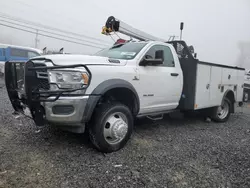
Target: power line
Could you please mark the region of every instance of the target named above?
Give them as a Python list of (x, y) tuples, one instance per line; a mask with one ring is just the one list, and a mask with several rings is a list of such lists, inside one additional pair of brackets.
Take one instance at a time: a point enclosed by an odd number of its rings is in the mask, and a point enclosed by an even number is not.
[(84, 35), (68, 31), (67, 31), (60, 29), (52, 27), (37, 23), (14, 17), (8, 15), (1, 12), (0, 13), (0, 17), (14, 21), (15, 21), (31, 25), (44, 28), (45, 29), (53, 30), (56, 31), (64, 33), (67, 33), (71, 35), (74, 35), (86, 38), (90, 38), (89, 39), (98, 41), (107, 42), (107, 41), (92, 37), (91, 37)]
[(35, 44), (35, 48), (39, 47), (38, 46), (39, 39), (38, 38), (38, 32), (40, 31), (36, 30)]
[(27, 7), (29, 7), (36, 10), (36, 11), (40, 10), (44, 15), (44, 10), (47, 14), (48, 12), (57, 16), (57, 17), (60, 16), (58, 17), (64, 16), (64, 17), (73, 21), (82, 24), (80, 25), (85, 24), (87, 23), (75, 19), (75, 16), (74, 18), (70, 16), (67, 14), (68, 15), (62, 14), (61, 14), (55, 11), (51, 11), (50, 9), (45, 9), (45, 8), (40, 6), (38, 10), (37, 7), (37, 6), (32, 5), (28, 3), (18, 0), (13, 0), (17, 3), (21, 5), (23, 5)]
[[(93, 43), (91, 44), (99, 45), (103, 45), (107, 47), (108, 47), (108, 45), (99, 43), (99, 44), (94, 42), (81, 39), (65, 35), (52, 32), (41, 29), (36, 28), (28, 26), (25, 25), (12, 22), (0, 19), (0, 21), (7, 23), (12, 24), (23, 27), (30, 29), (37, 30), (35, 31), (40, 31), (54, 35), (58, 35), (59, 36), (68, 38), (81, 41), (84, 42)], [(40, 35), (40, 33), (36, 32), (37, 35)]]
[[(102, 49), (104, 48), (88, 44), (81, 43), (65, 39), (57, 37), (56, 37), (49, 35), (44, 34), (40, 34), (38, 35), (44, 36), (46, 37), (55, 39), (63, 41), (77, 44), (85, 46), (86, 46), (97, 48)], [(20, 30), (23, 31), (34, 34), (36, 34), (36, 32), (31, 31), (24, 29), (8, 25), (0, 23), (0, 25), (14, 29)]]

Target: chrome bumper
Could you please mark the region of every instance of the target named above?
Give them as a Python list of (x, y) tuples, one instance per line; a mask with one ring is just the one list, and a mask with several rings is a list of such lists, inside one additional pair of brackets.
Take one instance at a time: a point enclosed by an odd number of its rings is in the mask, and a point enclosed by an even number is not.
[[(59, 99), (53, 102), (44, 102), (43, 105), (45, 110), (45, 114), (46, 120), (50, 123), (57, 124), (55, 125), (70, 126), (84, 126), (84, 122), (83, 118), (85, 107), (87, 103), (89, 96), (66, 97), (65, 97), (60, 96)], [(63, 111), (67, 106), (67, 108), (71, 107), (70, 108), (67, 112)], [(48, 98), (53, 100), (53, 97)]]

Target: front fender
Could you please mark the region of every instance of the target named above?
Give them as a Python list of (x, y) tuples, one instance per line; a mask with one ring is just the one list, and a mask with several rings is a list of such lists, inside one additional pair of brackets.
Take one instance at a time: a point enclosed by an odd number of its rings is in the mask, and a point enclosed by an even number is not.
[(139, 97), (135, 89), (132, 84), (127, 81), (120, 79), (112, 79), (104, 81), (97, 86), (90, 95), (85, 108), (83, 119), (83, 121), (88, 122), (90, 119), (98, 102), (103, 95), (107, 92), (112, 89), (119, 88), (126, 88), (133, 92), (134, 95), (136, 99), (137, 107), (137, 108), (139, 112), (140, 104)]

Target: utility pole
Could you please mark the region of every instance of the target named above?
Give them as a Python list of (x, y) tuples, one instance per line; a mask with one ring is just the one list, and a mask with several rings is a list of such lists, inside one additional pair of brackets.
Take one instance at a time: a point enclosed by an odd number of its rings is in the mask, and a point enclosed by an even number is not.
[(38, 36), (39, 32), (38, 34), (38, 28), (36, 31), (35, 44), (35, 48), (38, 48), (38, 43), (39, 41)]

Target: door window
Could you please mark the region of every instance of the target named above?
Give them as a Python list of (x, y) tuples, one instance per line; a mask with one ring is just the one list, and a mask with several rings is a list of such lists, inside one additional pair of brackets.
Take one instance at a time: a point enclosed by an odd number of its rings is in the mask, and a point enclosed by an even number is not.
[(28, 51), (28, 58), (32, 58), (38, 56), (40, 56), (38, 53), (30, 51)]
[(10, 55), (16, 57), (27, 58), (27, 51), (22, 49), (11, 48), (11, 50)]
[(33, 57), (40, 56), (40, 54), (34, 51), (30, 51), (23, 49), (11, 48), (10, 55), (13, 57), (21, 58), (25, 58), (29, 59)]
[(175, 67), (173, 56), (171, 50), (168, 46), (159, 45), (155, 45), (151, 47), (145, 55), (145, 58), (151, 59), (155, 59), (155, 52), (158, 50), (163, 50), (164, 56), (164, 60), (163, 65), (160, 66), (173, 67)]

